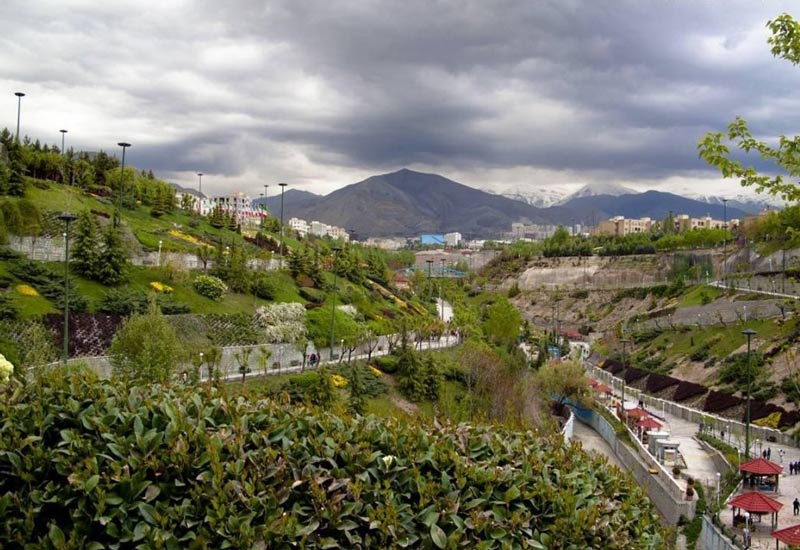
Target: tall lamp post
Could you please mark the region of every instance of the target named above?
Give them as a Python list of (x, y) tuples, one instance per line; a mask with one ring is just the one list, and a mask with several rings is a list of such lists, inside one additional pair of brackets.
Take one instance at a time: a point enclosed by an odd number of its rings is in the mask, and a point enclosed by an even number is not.
[(441, 321), (444, 322), (444, 309), (443, 304), (442, 289), (444, 277), (445, 259), (441, 258), (440, 261), (440, 267), (441, 267), (440, 271), (439, 292), (439, 304)]
[(132, 145), (126, 142), (118, 142), (118, 146), (122, 147), (122, 156), (120, 178), (117, 201), (117, 214), (114, 219), (114, 228), (119, 224), (119, 218), (121, 214), (122, 195), (124, 187), (124, 175), (125, 159), (126, 149)]
[(741, 332), (747, 339), (747, 388), (746, 407), (745, 452), (745, 461), (749, 460), (750, 454), (750, 431), (751, 409), (751, 338), (758, 333), (752, 329), (746, 329)]
[(428, 299), (430, 299), (432, 294), (431, 277), (431, 270), (433, 262), (433, 260), (431, 259), (426, 260), (426, 261), (428, 269)]
[(284, 225), (283, 227), (284, 219), (283, 220), (284, 212), (284, 194), (287, 183), (278, 183), (281, 188), (281, 200), (280, 223), (280, 252), (279, 269), (282, 269), (283, 264), (284, 246)]
[(626, 380), (627, 360), (627, 356), (626, 349), (628, 344), (632, 342), (629, 338), (624, 338), (620, 340), (623, 346), (623, 358), (622, 381), (622, 388), (621, 393), (622, 405), (622, 409), (623, 421), (625, 416), (625, 396)]
[(64, 212), (58, 218), (65, 223), (65, 266), (64, 287), (65, 291), (64, 296), (64, 317), (63, 340), (63, 360), (65, 366), (69, 356), (69, 249), (70, 223), (78, 217), (70, 212)]
[(723, 205), (723, 253), (722, 274), (724, 281), (725, 286), (727, 287), (727, 281), (726, 277), (727, 271), (726, 264), (727, 266), (727, 205), (728, 199), (722, 199)]
[(329, 353), (329, 360), (332, 362), (334, 358), (335, 330), (335, 311), (337, 287), (337, 276), (335, 268), (335, 262), (338, 254), (342, 248), (337, 246), (332, 248), (333, 256), (333, 260), (332, 269), (334, 277), (333, 292), (331, 314), (330, 348)]
[(65, 139), (65, 134), (69, 131), (65, 129), (61, 129), (58, 131), (62, 134), (61, 142), (62, 140), (61, 149), (61, 154), (64, 159), (64, 168), (62, 172), (62, 183), (67, 184), (66, 169), (66, 162)]
[(17, 118), (16, 135), (15, 139), (17, 143), (19, 142), (20, 126), (21, 101), (21, 98), (25, 96), (25, 93), (16, 91), (14, 95), (18, 97), (18, 109)]

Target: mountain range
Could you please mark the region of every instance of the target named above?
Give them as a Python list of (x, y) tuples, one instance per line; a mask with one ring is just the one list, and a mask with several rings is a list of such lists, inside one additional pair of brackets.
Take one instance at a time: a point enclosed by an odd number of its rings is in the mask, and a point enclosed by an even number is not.
[[(670, 212), (698, 217), (708, 215), (721, 220), (726, 213), (721, 202), (706, 202), (661, 191), (636, 192), (623, 186), (612, 184), (586, 186), (546, 207), (539, 207), (530, 200), (520, 200), (520, 192), (511, 197), (489, 193), (461, 184), (438, 175), (403, 169), (396, 172), (373, 176), (323, 196), (291, 188), (283, 197), (284, 220), (295, 217), (309, 221), (316, 220), (355, 231), (359, 236), (410, 236), (422, 233), (441, 233), (457, 231), (468, 237), (497, 237), (510, 230), (511, 223), (517, 222), (566, 225), (576, 223), (592, 226), (602, 220), (618, 215), (632, 218), (645, 217), (662, 220)], [(752, 213), (747, 204), (728, 201), (726, 214), (728, 219), (741, 218)], [(255, 204), (264, 203), (274, 215), (280, 216), (281, 196), (256, 199)]]

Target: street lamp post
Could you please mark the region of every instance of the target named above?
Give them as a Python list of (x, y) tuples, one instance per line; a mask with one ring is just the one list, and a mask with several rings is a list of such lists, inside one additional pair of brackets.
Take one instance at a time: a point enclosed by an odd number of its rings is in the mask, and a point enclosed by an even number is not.
[(65, 129), (60, 129), (59, 131), (62, 135), (61, 154), (65, 156), (66, 151), (65, 150), (65, 134), (69, 131)]
[(62, 140), (61, 149), (61, 154), (64, 159), (64, 163), (62, 173), (62, 183), (67, 184), (66, 163), (65, 138), (65, 134), (69, 131), (65, 129), (61, 129), (58, 131), (62, 134), (61, 142)]
[(627, 355), (626, 350), (627, 344), (631, 343), (631, 340), (627, 338), (624, 338), (620, 340), (623, 346), (623, 358), (622, 381), (621, 399), (622, 401), (622, 410), (623, 422), (625, 415), (625, 393), (626, 381), (627, 359)]
[(329, 359), (332, 363), (334, 359), (335, 327), (335, 310), (337, 287), (337, 276), (335, 268), (335, 263), (337, 255), (341, 250), (341, 247), (333, 247), (332, 251), (333, 253), (333, 260), (332, 269), (334, 277), (333, 291), (331, 313), (331, 321), (330, 342)]
[(17, 118), (16, 135), (15, 139), (17, 143), (19, 142), (20, 126), (21, 101), (21, 98), (25, 96), (25, 93), (16, 91), (14, 95), (18, 97), (18, 109)]
[(727, 205), (728, 199), (722, 199), (724, 216), (723, 217), (723, 251), (722, 276), (725, 281), (725, 285), (727, 288), (727, 277), (726, 279), (727, 270), (726, 266), (727, 262)]
[(283, 262), (284, 248), (284, 225), (283, 227), (284, 219), (283, 220), (284, 212), (284, 194), (287, 183), (278, 183), (281, 188), (281, 200), (280, 223), (280, 250), (279, 269), (282, 269)]
[(747, 384), (746, 409), (745, 450), (745, 460), (749, 460), (750, 454), (750, 431), (751, 409), (751, 338), (758, 333), (752, 329), (746, 329), (741, 332), (747, 339)]
[(428, 289), (428, 299), (430, 299), (432, 294), (431, 277), (431, 270), (433, 262), (433, 260), (431, 259), (426, 260), (426, 261), (428, 269), (428, 285), (427, 283)]
[(161, 265), (161, 256), (163, 240), (159, 240), (158, 243), (158, 255), (157, 265), (160, 269)]
[(439, 299), (440, 317), (442, 322), (444, 322), (444, 311), (442, 293), (442, 288), (444, 280), (445, 259), (441, 258), (440, 261), (441, 268), (440, 270), (439, 293)]
[(69, 355), (69, 247), (70, 223), (78, 217), (70, 212), (64, 212), (58, 218), (65, 223), (65, 267), (64, 286), (65, 290), (64, 295), (64, 318), (63, 341), (63, 362), (66, 367)]
[(114, 228), (119, 224), (119, 218), (121, 215), (121, 211), (122, 195), (124, 187), (124, 175), (125, 159), (126, 149), (132, 145), (126, 142), (118, 142), (118, 146), (122, 147), (122, 156), (120, 176), (120, 180), (118, 189), (117, 206), (117, 213), (114, 219)]
[(721, 474), (720, 472), (716, 472), (716, 489), (717, 505), (717, 509), (719, 509), (720, 501), (720, 484)]

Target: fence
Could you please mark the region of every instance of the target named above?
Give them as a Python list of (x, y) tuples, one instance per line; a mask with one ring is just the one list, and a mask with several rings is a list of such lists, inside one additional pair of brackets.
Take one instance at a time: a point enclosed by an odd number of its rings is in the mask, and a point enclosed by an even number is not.
[(697, 547), (698, 550), (737, 550), (742, 547), (734, 543), (721, 532), (712, 522), (708, 516), (702, 515), (702, 528)]
[(569, 443), (573, 437), (574, 429), (574, 422), (575, 416), (572, 411), (572, 409), (567, 409), (569, 413), (568, 417), (561, 430), (561, 433), (565, 441), (565, 442)]
[(593, 410), (573, 406), (575, 417), (595, 430), (609, 445), (620, 462), (633, 476), (636, 481), (646, 492), (666, 522), (672, 525), (677, 525), (682, 516), (691, 519), (694, 515), (694, 502), (684, 500), (682, 490), (678, 489), (678, 495), (670, 483), (674, 483), (666, 472), (655, 474), (651, 473), (649, 465), (636, 450), (630, 448), (619, 440), (613, 426), (604, 418)]
[[(24, 255), (33, 260), (52, 262), (63, 262), (65, 257), (64, 239), (60, 237), (45, 237), (11, 236), (9, 240), (9, 248)], [(203, 265), (194, 254), (170, 252), (154, 252), (136, 252), (130, 258), (131, 264), (140, 266), (157, 267), (161, 265), (171, 265), (180, 270), (187, 270), (202, 269)], [(260, 270), (273, 270), (279, 268), (279, 259), (273, 259), (265, 260), (252, 258), (247, 262), (250, 268)], [(213, 261), (208, 261), (208, 267), (213, 266)]]
[[(693, 423), (707, 426), (713, 431), (719, 432), (724, 429), (729, 442), (733, 436), (745, 438), (745, 424), (741, 422), (710, 413), (687, 407), (674, 402), (654, 397), (626, 384), (626, 393), (637, 400), (641, 400), (648, 408), (675, 416)], [(751, 441), (772, 442), (788, 446), (798, 447), (798, 440), (789, 434), (770, 428), (755, 425), (751, 422), (750, 427)], [(615, 388), (621, 388), (622, 384), (621, 379), (587, 362), (586, 367), (591, 376)]]

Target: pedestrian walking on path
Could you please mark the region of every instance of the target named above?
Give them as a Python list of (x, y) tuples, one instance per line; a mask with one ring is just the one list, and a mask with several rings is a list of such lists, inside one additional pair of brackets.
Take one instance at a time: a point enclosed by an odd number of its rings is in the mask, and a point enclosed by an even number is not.
[(793, 502), (793, 510), (794, 516), (796, 516), (800, 515), (800, 499), (796, 498)]

